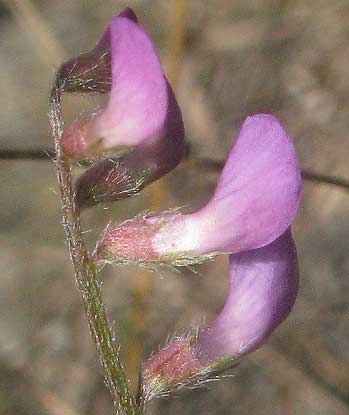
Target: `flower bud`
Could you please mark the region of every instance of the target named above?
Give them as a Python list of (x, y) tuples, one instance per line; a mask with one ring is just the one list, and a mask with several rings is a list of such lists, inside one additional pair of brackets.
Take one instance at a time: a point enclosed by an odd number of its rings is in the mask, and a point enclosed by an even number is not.
[[(246, 119), (229, 155), (217, 184), (214, 194), (206, 205), (196, 212), (189, 214), (165, 214), (137, 219), (109, 227), (98, 244), (96, 254), (99, 261), (134, 262), (143, 261), (186, 265), (200, 262), (208, 256), (218, 253), (235, 253), (261, 247), (273, 241), (289, 227), (295, 216), (299, 202), (301, 186), (301, 178), (297, 157), (292, 141), (275, 117), (268, 115), (255, 115)], [(147, 246), (145, 253), (136, 247), (141, 239)], [(144, 233), (143, 238), (139, 237), (140, 223)], [(143, 252), (141, 259), (136, 256), (139, 251)], [(118, 244), (123, 241), (122, 249)], [(131, 232), (134, 226), (135, 233)]]
[(263, 344), (278, 325), (287, 318), (294, 304), (298, 289), (298, 266), (295, 246), (289, 228), (284, 234), (267, 246), (233, 255), (230, 255), (230, 282), (226, 301), (220, 313), (209, 325), (196, 336), (189, 338), (176, 339), (168, 344), (152, 357), (145, 362), (143, 369), (143, 379), (145, 395), (151, 397), (159, 393), (167, 392), (180, 386), (194, 382), (207, 377), (220, 370), (226, 369), (238, 363), (242, 356), (254, 350)]

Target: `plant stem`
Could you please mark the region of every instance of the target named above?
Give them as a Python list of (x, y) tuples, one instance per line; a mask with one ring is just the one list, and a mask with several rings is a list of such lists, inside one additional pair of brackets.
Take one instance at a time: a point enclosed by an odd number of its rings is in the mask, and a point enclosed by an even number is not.
[(128, 383), (119, 359), (118, 350), (108, 323), (97, 277), (97, 272), (83, 241), (79, 215), (75, 203), (75, 196), (72, 184), (71, 166), (69, 162), (64, 156), (61, 149), (61, 139), (63, 131), (63, 121), (61, 113), (61, 88), (56, 84), (51, 91), (49, 115), (55, 146), (55, 164), (61, 193), (62, 207), (62, 223), (64, 228), (66, 240), (68, 244), (70, 255), (74, 268), (76, 282), (82, 298), (91, 333), (95, 343), (104, 372), (105, 380), (111, 394), (116, 411), (128, 415), (136, 415), (140, 414), (134, 398), (129, 392)]

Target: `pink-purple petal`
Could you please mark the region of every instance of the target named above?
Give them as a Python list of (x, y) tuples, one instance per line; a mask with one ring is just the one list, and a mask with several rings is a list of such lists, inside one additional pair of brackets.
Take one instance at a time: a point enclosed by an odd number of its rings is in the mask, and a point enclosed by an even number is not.
[(111, 148), (117, 145), (125, 145), (130, 146), (138, 144), (146, 139), (151, 138), (160, 132), (166, 119), (168, 104), (167, 85), (159, 59), (152, 40), (142, 27), (127, 14), (117, 16), (112, 19), (109, 26), (111, 55), (112, 85), (109, 101), (107, 107), (100, 116), (96, 119), (94, 129), (96, 135), (103, 138), (104, 148)]
[(240, 356), (253, 350), (260, 346), (280, 323), (287, 318), (294, 304), (298, 289), (298, 267), (296, 250), (290, 230), (288, 230), (271, 244), (264, 247), (230, 256), (230, 283), (227, 298), (223, 308), (216, 319), (199, 335), (197, 344), (203, 355), (210, 359), (216, 359), (221, 357)]
[[(298, 208), (301, 188), (301, 175), (294, 144), (277, 119), (273, 116), (261, 114), (248, 117), (244, 123), (237, 139), (233, 146), (219, 180), (214, 195), (201, 214), (209, 218), (213, 216), (216, 220), (216, 231), (221, 234), (221, 238), (219, 250), (233, 252), (260, 247), (271, 242), (285, 231), (291, 224)], [(228, 234), (233, 230), (233, 238)]]
[(272, 242), (288, 228), (294, 219), (299, 203), (301, 188), (301, 176), (296, 152), (292, 141), (276, 118), (270, 115), (259, 114), (247, 118), (242, 127), (239, 136), (233, 146), (224, 167), (213, 196), (203, 208), (193, 214), (179, 215), (166, 227), (161, 230), (155, 242), (156, 248), (163, 254), (174, 252), (187, 252), (193, 255), (201, 255), (213, 252), (233, 253), (260, 247)]

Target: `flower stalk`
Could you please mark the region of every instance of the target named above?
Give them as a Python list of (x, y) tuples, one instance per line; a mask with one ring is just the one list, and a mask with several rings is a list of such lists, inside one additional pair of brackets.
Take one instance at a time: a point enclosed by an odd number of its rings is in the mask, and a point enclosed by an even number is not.
[(79, 214), (75, 204), (75, 194), (73, 188), (70, 162), (64, 157), (61, 147), (61, 140), (63, 132), (63, 121), (61, 113), (61, 87), (57, 81), (52, 90), (49, 105), (49, 115), (56, 152), (55, 163), (58, 181), (61, 193), (62, 209), (62, 222), (69, 251), (75, 274), (75, 280), (82, 298), (89, 326), (104, 372), (105, 380), (110, 392), (117, 413), (121, 412), (126, 415), (136, 415), (140, 414), (134, 398), (129, 392), (128, 383), (121, 364), (118, 353), (118, 347), (112, 332), (109, 326), (98, 281), (96, 268), (85, 246), (82, 236)]

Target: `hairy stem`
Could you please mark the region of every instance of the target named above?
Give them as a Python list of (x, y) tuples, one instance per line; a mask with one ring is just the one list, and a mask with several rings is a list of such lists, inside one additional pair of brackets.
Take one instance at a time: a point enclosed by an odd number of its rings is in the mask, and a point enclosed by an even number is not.
[(61, 92), (59, 86), (55, 86), (51, 92), (49, 114), (55, 146), (55, 164), (61, 193), (62, 207), (62, 221), (68, 246), (75, 273), (75, 277), (83, 302), (91, 333), (95, 343), (104, 372), (105, 380), (111, 394), (116, 411), (128, 415), (135, 415), (140, 413), (133, 397), (129, 392), (128, 383), (119, 358), (118, 350), (108, 323), (97, 277), (97, 272), (83, 241), (80, 223), (79, 214), (75, 205), (75, 197), (72, 185), (71, 168), (69, 162), (62, 153), (60, 144), (63, 131), (63, 122), (61, 112)]

